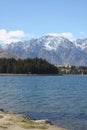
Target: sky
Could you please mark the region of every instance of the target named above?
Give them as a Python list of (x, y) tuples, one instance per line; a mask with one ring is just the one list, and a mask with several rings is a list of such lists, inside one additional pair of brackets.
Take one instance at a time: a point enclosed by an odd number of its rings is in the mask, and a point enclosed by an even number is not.
[(86, 38), (87, 36), (87, 0), (0, 0), (0, 41), (6, 42), (5, 41), (9, 42), (18, 40), (23, 39), (38, 38), (44, 35), (51, 34), (56, 34), (64, 36), (69, 39)]

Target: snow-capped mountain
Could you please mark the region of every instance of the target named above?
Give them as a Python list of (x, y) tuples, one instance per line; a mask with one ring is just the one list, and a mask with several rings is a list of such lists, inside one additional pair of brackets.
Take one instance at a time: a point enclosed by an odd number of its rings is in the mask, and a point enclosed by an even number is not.
[(29, 58), (27, 57), (32, 58), (37, 57), (45, 59), (49, 62), (56, 65), (64, 64), (68, 64), (80, 66), (82, 65), (87, 66), (87, 39), (79, 39), (75, 41), (73, 41), (73, 42), (63, 37), (59, 36), (50, 35), (46, 35), (46, 36), (41, 37), (38, 39), (33, 39), (25, 41), (21, 41), (9, 44), (6, 44), (3, 50), (7, 52), (11, 53), (18, 56), (22, 58)]

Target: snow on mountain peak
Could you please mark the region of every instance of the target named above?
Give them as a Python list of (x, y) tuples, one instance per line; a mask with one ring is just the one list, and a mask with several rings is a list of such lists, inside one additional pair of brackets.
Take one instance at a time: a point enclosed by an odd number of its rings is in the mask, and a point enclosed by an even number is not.
[(43, 48), (44, 46), (46, 50), (51, 50), (49, 51), (54, 50), (55, 50), (59, 43), (60, 43), (61, 39), (55, 36), (47, 35), (45, 36), (44, 36), (38, 39), (41, 46), (42, 44)]
[(66, 38), (65, 38), (62, 36), (51, 34), (49, 34), (44, 36), (40, 38), (39, 39), (39, 43), (44, 47), (45, 47), (46, 50), (51, 50), (49, 51), (54, 50), (55, 50), (59, 47), (57, 46), (63, 46), (61, 47), (68, 46), (72, 46), (72, 42), (70, 41)]

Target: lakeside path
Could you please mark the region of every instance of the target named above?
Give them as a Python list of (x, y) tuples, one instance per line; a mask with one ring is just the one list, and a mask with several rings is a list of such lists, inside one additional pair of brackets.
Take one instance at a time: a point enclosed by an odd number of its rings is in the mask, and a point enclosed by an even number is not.
[(29, 118), (25, 116), (20, 114), (16, 114), (13, 112), (6, 111), (8, 112), (1, 110), (0, 113), (0, 130), (67, 130), (53, 125), (52, 125), (50, 121), (40, 120), (32, 120)]

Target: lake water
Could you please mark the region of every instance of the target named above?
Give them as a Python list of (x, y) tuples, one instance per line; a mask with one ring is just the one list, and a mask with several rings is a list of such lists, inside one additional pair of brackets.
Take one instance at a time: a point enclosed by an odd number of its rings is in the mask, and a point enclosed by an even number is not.
[(0, 76), (0, 108), (2, 108), (6, 110), (9, 110), (14, 111), (18, 113), (22, 113), (27, 115), (34, 119), (48, 119), (52, 121), (53, 123), (62, 127), (67, 128), (70, 130), (87, 130), (87, 76), (85, 75), (67, 75), (63, 76)]

